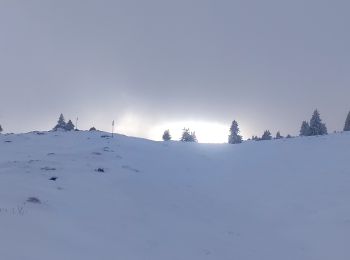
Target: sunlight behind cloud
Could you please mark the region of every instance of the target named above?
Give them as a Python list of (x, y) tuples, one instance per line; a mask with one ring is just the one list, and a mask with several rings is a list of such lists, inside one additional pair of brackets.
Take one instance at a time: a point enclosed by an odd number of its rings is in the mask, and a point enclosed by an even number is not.
[(181, 121), (177, 122), (171, 122), (160, 125), (155, 126), (151, 131), (151, 138), (155, 140), (161, 140), (164, 130), (169, 129), (173, 140), (179, 140), (181, 136), (183, 128), (188, 128), (192, 131), (195, 131), (198, 141), (202, 143), (223, 143), (227, 142), (227, 139), (229, 126), (222, 124), (214, 122), (198, 121)]

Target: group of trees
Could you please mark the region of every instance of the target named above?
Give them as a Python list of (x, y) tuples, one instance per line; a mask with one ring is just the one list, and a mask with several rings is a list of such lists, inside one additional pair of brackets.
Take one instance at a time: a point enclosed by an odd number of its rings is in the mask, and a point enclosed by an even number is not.
[[(326, 123), (323, 123), (321, 119), (320, 114), (317, 109), (315, 110), (314, 110), (313, 114), (309, 122), (307, 121), (303, 121), (300, 130), (300, 136), (308, 136), (327, 135), (328, 133), (327, 128), (325, 124)], [(271, 134), (269, 130), (266, 130), (263, 134), (261, 138), (254, 136), (253, 135), (252, 140), (271, 140), (272, 138)], [(343, 131), (350, 131), (350, 112), (349, 111), (345, 124)], [(275, 139), (280, 139), (285, 138), (280, 134), (279, 130), (276, 134)], [(286, 138), (290, 138), (293, 136), (287, 135)], [(230, 138), (231, 134), (229, 137), (229, 143), (232, 143)], [(232, 130), (232, 125), (231, 128)]]
[(66, 131), (70, 131), (75, 130), (75, 127), (72, 121), (70, 119), (66, 124), (63, 114), (61, 114), (56, 125), (53, 129), (53, 131), (63, 130)]
[[(322, 122), (319, 111), (315, 109), (309, 122), (307, 121), (303, 121), (300, 130), (300, 136), (306, 136), (327, 135), (328, 133), (326, 125)], [(228, 143), (231, 144), (235, 144), (242, 143), (243, 139), (240, 134), (240, 130), (238, 124), (236, 120), (234, 120), (231, 125), (229, 130)], [(190, 132), (189, 128), (184, 128), (183, 131), (182, 136), (180, 140), (184, 142), (198, 142), (196, 137), (195, 132)], [(265, 130), (261, 137), (256, 136), (252, 136), (252, 138), (247, 140), (253, 140), (257, 141), (264, 140), (269, 140), (273, 139), (273, 138), (269, 130)], [(349, 112), (346, 119), (343, 131), (350, 131), (350, 112)], [(170, 130), (165, 130), (163, 136), (163, 140), (167, 141), (171, 140)], [(284, 138), (278, 130), (274, 139), (280, 139)], [(285, 138), (291, 138), (292, 136), (288, 134)]]
[[(251, 140), (258, 141), (264, 140), (281, 139), (282, 139), (285, 137), (281, 135), (280, 131), (277, 131), (277, 132), (274, 138), (272, 136), (271, 132), (269, 130), (265, 130), (261, 137), (256, 136), (252, 136), (252, 138), (247, 140)], [(291, 138), (291, 135), (288, 134), (286, 137), (287, 138)]]
[[(300, 136), (306, 136), (327, 135), (328, 133), (326, 125), (322, 122), (319, 111), (316, 109), (313, 114), (309, 122), (307, 121), (303, 121), (300, 130)], [(242, 143), (243, 139), (240, 134), (240, 130), (238, 124), (234, 119), (229, 130), (228, 143), (235, 144)], [(66, 131), (71, 131), (76, 129), (72, 121), (70, 119), (66, 124), (63, 114), (61, 114), (56, 125), (53, 129), (53, 131), (63, 130)], [(184, 128), (180, 141), (185, 142), (197, 142), (197, 140), (195, 132), (191, 132), (188, 128)], [(265, 130), (263, 134), (260, 138), (257, 136), (252, 136), (251, 140), (271, 140), (272, 136), (269, 130)], [(345, 121), (343, 131), (350, 131), (350, 112), (349, 112)], [(172, 139), (171, 135), (169, 130), (165, 130), (162, 137), (163, 141), (168, 141)], [(276, 134), (275, 139), (279, 139), (284, 138), (279, 131)], [(4, 130), (0, 124), (0, 126), (0, 133)], [(291, 138), (291, 136), (287, 134), (286, 138)], [(90, 131), (96, 130), (93, 126)]]
[[(184, 128), (183, 131), (180, 141), (185, 142), (198, 142), (197, 139), (195, 132), (190, 132), (189, 128)], [(170, 141), (172, 138), (169, 130), (165, 130), (162, 137), (163, 141)]]
[(187, 128), (184, 128), (183, 131), (182, 136), (180, 140), (180, 141), (185, 142), (197, 142), (197, 140), (195, 132), (189, 132), (191, 131)]
[(326, 125), (323, 123), (320, 117), (320, 115), (317, 109), (313, 112), (312, 118), (311, 116), (310, 122), (304, 121), (302, 123), (300, 131), (300, 136), (309, 136), (324, 135), (328, 134)]

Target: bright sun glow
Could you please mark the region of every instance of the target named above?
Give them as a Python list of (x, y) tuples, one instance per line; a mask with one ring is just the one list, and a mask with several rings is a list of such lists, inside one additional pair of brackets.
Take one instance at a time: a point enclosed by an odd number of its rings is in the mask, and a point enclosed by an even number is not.
[[(158, 124), (154, 121), (153, 123), (146, 119), (139, 116), (135, 113), (128, 112), (123, 117), (116, 121), (116, 129), (117, 133), (126, 134), (126, 135), (140, 137), (160, 141), (165, 130), (169, 129), (173, 140), (180, 140), (184, 128), (188, 128), (196, 133), (197, 138), (199, 143), (227, 143), (229, 133), (230, 121), (226, 124), (215, 122), (194, 120), (174, 121)], [(244, 136), (246, 129), (240, 133)]]
[(179, 140), (181, 136), (183, 128), (188, 128), (192, 131), (195, 131), (198, 141), (202, 143), (223, 143), (227, 142), (229, 126), (223, 124), (217, 123), (208, 122), (200, 121), (186, 121), (182, 122), (172, 122), (165, 124), (159, 125), (152, 129), (151, 133), (152, 139), (159, 140), (161, 139), (162, 134), (164, 130), (169, 129), (173, 140)]

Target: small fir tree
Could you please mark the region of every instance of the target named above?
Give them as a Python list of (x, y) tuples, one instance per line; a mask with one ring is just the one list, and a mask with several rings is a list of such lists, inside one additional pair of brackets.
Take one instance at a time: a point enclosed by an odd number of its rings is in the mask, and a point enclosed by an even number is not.
[(281, 139), (284, 137), (280, 134), (279, 130), (276, 134), (275, 140), (276, 139)]
[(261, 140), (271, 140), (272, 138), (271, 134), (269, 130), (265, 130), (261, 138)]
[(75, 127), (71, 120), (69, 120), (65, 127), (65, 128), (67, 131), (71, 131), (74, 130)]
[(66, 130), (66, 124), (63, 114), (61, 114), (58, 121), (56, 126), (52, 129), (55, 131), (59, 130), (57, 129)]
[(300, 134), (298, 135), (303, 136), (309, 136), (310, 134), (310, 126), (308, 122), (307, 121), (303, 121), (300, 129)]
[(183, 131), (182, 136), (180, 140), (180, 141), (185, 142), (197, 142), (197, 140), (195, 132), (189, 132), (191, 131), (187, 128), (184, 128)]
[(314, 112), (310, 121), (310, 135), (312, 136), (321, 135), (325, 135), (327, 134), (327, 130), (326, 126), (322, 121), (320, 117), (320, 115), (317, 109)]
[(195, 131), (193, 132), (191, 132), (191, 142), (198, 142)]
[(230, 135), (228, 137), (228, 143), (233, 144), (243, 143), (242, 142), (242, 137), (243, 136), (239, 135), (240, 131), (238, 125), (238, 123), (234, 120), (231, 125), (230, 130)]
[(184, 128), (183, 131), (180, 141), (184, 142), (188, 142), (189, 141), (191, 137), (190, 138), (190, 133), (188, 128)]
[(344, 127), (344, 129), (342, 130), (346, 131), (350, 131), (350, 112), (349, 112), (346, 119)]
[(3, 129), (1, 125), (0, 126), (0, 135), (3, 131)]
[(170, 141), (171, 139), (170, 131), (169, 130), (165, 130), (162, 137), (163, 141)]

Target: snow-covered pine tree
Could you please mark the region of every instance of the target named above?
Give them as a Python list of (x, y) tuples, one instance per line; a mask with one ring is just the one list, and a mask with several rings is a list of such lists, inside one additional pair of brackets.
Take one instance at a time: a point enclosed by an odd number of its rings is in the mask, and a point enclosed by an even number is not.
[(162, 137), (163, 141), (170, 141), (171, 139), (170, 131), (169, 130), (165, 130)]
[(190, 138), (191, 140), (191, 135), (188, 128), (184, 128), (183, 131), (180, 141), (185, 142), (189, 142)]
[(198, 142), (195, 132), (196, 131), (192, 132), (191, 133), (191, 142)]
[(350, 112), (349, 112), (346, 119), (344, 127), (344, 129), (342, 130), (346, 131), (350, 131)]
[(271, 134), (269, 130), (265, 130), (261, 138), (261, 140), (271, 140), (272, 138)]
[(66, 130), (69, 131), (73, 131), (75, 127), (71, 120), (69, 120), (65, 127)]
[(182, 136), (180, 140), (180, 141), (185, 142), (197, 142), (197, 138), (196, 137), (195, 132), (189, 132), (191, 131), (187, 128), (184, 128), (183, 131)]
[(243, 136), (239, 135), (240, 129), (239, 131), (238, 123), (234, 120), (231, 125), (230, 130), (230, 135), (228, 137), (228, 143), (231, 144), (235, 144), (242, 143), (242, 137)]
[(53, 131), (62, 130), (66, 130), (66, 124), (63, 114), (61, 114), (58, 121), (56, 126), (53, 129)]
[(303, 121), (300, 129), (300, 134), (298, 135), (303, 136), (309, 136), (310, 134), (310, 126), (308, 122), (307, 121)]
[(258, 138), (260, 137), (256, 136), (253, 135), (251, 139), (251, 140), (258, 141), (260, 139)]
[(280, 134), (279, 130), (276, 134), (275, 140), (276, 139), (281, 139), (284, 137)]
[(327, 134), (327, 130), (326, 126), (322, 121), (320, 117), (320, 115), (317, 109), (314, 112), (310, 121), (310, 134), (311, 136), (320, 135), (325, 135)]

